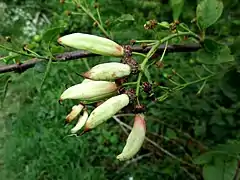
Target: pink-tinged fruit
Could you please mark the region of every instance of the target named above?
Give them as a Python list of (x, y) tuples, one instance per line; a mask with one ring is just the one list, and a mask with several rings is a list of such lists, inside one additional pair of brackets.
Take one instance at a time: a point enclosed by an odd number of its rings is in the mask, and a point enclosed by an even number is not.
[(134, 120), (134, 124), (132, 130), (127, 139), (127, 141), (125, 146), (121, 154), (120, 154), (116, 157), (121, 161), (129, 160), (130, 159), (137, 154), (140, 149), (141, 148), (145, 138), (146, 130), (146, 126), (143, 114), (136, 114)]

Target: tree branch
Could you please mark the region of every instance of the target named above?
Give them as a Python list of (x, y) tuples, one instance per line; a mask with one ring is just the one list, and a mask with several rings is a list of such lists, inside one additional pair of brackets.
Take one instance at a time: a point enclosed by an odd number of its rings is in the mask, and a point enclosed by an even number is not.
[[(45, 61), (46, 60), (41, 59), (33, 58), (21, 64), (16, 64), (6, 65), (0, 66), (0, 73), (4, 73), (13, 71), (19, 73), (21, 73), (30, 68), (34, 67), (37, 63)], [(54, 56), (56, 58), (52, 61), (55, 62), (62, 62), (84, 58), (90, 57), (99, 56), (99, 55), (85, 51), (75, 51), (71, 52), (67, 52), (60, 54), (58, 54)], [(198, 44), (190, 44), (188, 45), (168, 45), (166, 52), (170, 53), (175, 52), (193, 52), (198, 50), (202, 47)], [(147, 53), (151, 48), (152, 47), (133, 46), (132, 49), (132, 51), (142, 53)], [(156, 55), (161, 55), (158, 53), (162, 53), (164, 51), (165, 45), (161, 45), (156, 52)]]

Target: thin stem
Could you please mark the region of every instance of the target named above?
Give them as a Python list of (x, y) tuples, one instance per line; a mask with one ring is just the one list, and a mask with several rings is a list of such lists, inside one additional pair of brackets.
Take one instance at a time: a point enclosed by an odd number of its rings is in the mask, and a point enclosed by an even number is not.
[(47, 60), (45, 59), (49, 59), (48, 58), (40, 56), (32, 55), (34, 54), (29, 54), (19, 51), (17, 51), (13, 49), (6, 47), (2, 45), (0, 45), (0, 48), (4, 49), (8, 51), (16, 53), (21, 55), (35, 58), (43, 59)]
[(75, 12), (71, 12), (72, 15), (85, 15), (86, 13)]
[(182, 170), (193, 180), (197, 180), (197, 178), (186, 169), (187, 168), (181, 167)]
[(170, 88), (163, 86), (155, 86), (161, 89), (168, 90), (170, 90)]
[(156, 43), (158, 41), (156, 40), (136, 40), (135, 43)]
[(159, 46), (160, 46), (161, 42), (159, 40), (150, 50), (147, 54), (145, 58), (141, 64), (141, 71), (138, 76), (136, 90), (136, 95), (138, 99), (139, 94), (141, 79), (143, 75), (144, 69), (145, 71), (145, 66), (147, 63), (149, 59), (156, 51)]
[(201, 40), (199, 39), (201, 38), (187, 27), (183, 25), (185, 24), (180, 23), (182, 24), (178, 25), (188, 32), (194, 35), (194, 36), (197, 40)]
[(157, 118), (153, 118), (149, 116), (147, 118), (157, 122), (163, 125), (164, 125), (180, 134), (194, 142), (200, 146), (204, 149), (205, 149), (205, 150), (209, 148), (207, 147), (197, 140), (195, 139), (187, 133), (184, 132), (180, 130), (172, 125), (170, 125), (170, 124), (160, 120)]
[(122, 84), (122, 86), (135, 85), (138, 83), (136, 82), (129, 82)]
[(234, 177), (233, 180), (239, 180), (240, 178), (240, 168), (238, 167), (237, 169)]
[(146, 56), (146, 57), (142, 63), (141, 66), (141, 70), (144, 70), (145, 66), (148, 61), (148, 60), (156, 51), (158, 47), (159, 46), (169, 40), (179, 36), (184, 36), (186, 35), (195, 36), (199, 37), (195, 34), (190, 32), (178, 32), (180, 33), (172, 34), (164, 38), (159, 41), (158, 40), (154, 46), (153, 45), (151, 49)]
[(193, 70), (196, 76), (200, 79), (202, 78), (196, 70), (196, 69), (193, 68)]
[(128, 136), (129, 134), (126, 128), (121, 124), (119, 124), (119, 125), (126, 135)]
[(180, 86), (180, 84), (176, 82), (171, 79), (168, 79), (171, 83), (175, 85)]
[[(146, 157), (148, 157), (152, 155), (152, 153), (148, 153), (146, 154), (145, 154), (138, 156), (135, 158), (127, 161), (122, 167), (123, 168), (121, 168), (116, 172), (118, 173), (125, 169), (127, 166), (133, 163), (135, 163), (140, 160)], [(124, 127), (123, 128), (126, 130)]]
[(145, 67), (145, 65), (146, 65), (148, 61), (151, 57), (156, 51), (158, 47), (162, 44), (161, 41), (159, 41), (153, 46), (152, 47), (148, 53), (147, 54), (145, 58), (141, 64), (141, 71), (144, 71)]
[(164, 57), (168, 46), (168, 41), (166, 41), (165, 47), (161, 57), (159, 61), (159, 62), (163, 62), (162, 61)]
[(192, 36), (196, 38), (197, 39), (199, 39), (199, 36), (197, 34), (190, 32), (177, 32), (179, 33), (172, 34), (162, 39), (161, 38), (161, 43), (163, 43), (173, 38), (180, 36)]
[(103, 25), (100, 14), (99, 9), (100, 8), (96, 8), (97, 13), (99, 21), (101, 25), (102, 27)]
[(179, 87), (172, 88), (175, 90), (178, 89), (179, 90), (185, 88), (187, 86), (197, 83), (204, 81), (216, 75), (217, 74), (214, 74), (207, 76), (197, 80), (193, 81), (183, 84), (179, 85)]
[[(166, 52), (168, 46), (168, 42), (167, 40), (162, 54), (160, 59), (157, 63), (161, 63), (162, 62)], [(150, 65), (151, 66), (156, 63), (156, 62), (157, 61), (153, 61), (148, 65), (147, 69)]]
[(214, 74), (214, 72), (213, 72), (207, 67), (205, 66), (207, 65), (202, 64), (202, 67), (208, 72), (212, 74)]
[(110, 37), (110, 36), (107, 32), (99, 22), (98, 20), (97, 22), (97, 20), (90, 11), (87, 10), (81, 3), (77, 3), (77, 2), (78, 1), (74, 0), (76, 4), (78, 4), (81, 9), (95, 22), (96, 22), (99, 28), (104, 34), (106, 37)]
[(42, 57), (40, 55), (33, 51), (27, 48), (24, 49), (29, 52), (34, 55), (36, 56), (34, 57)]
[(161, 96), (156, 99), (160, 102), (161, 102), (167, 99), (169, 95), (169, 92), (164, 93), (162, 96)]
[[(162, 138), (160, 139), (164, 140), (168, 142), (170, 141), (180, 148), (191, 161), (192, 162), (193, 162), (193, 158), (187, 153), (189, 152), (186, 152), (186, 151), (183, 145), (182, 146), (184, 140), (178, 137), (176, 139), (174, 138), (169, 138), (161, 134), (165, 134), (163, 133), (159, 134), (157, 133), (149, 132), (149, 134), (150, 134), (157, 137)], [(164, 129), (164, 125), (163, 128), (161, 129)]]
[[(205, 81), (212, 77), (216, 75), (217, 74), (214, 74), (207, 76), (197, 80), (183, 84), (176, 84), (177, 83), (173, 81), (169, 81), (175, 84), (178, 85), (172, 89), (172, 92), (175, 92), (181, 90), (190, 85), (201, 82), (201, 81)], [(171, 92), (167, 92), (161, 96), (156, 99), (161, 102), (165, 100), (169, 96)]]
[(73, 84), (77, 84), (77, 83), (72, 77), (69, 73), (68, 75), (68, 78), (71, 82)]
[(151, 43), (145, 45), (147, 46), (153, 46), (157, 43), (155, 42)]
[(40, 85), (39, 91), (41, 91), (41, 90), (46, 79), (49, 73), (51, 66), (52, 62), (52, 58), (50, 58), (47, 65), (44, 75), (44, 76)]
[(90, 67), (86, 58), (84, 58), (83, 61), (87, 69), (90, 70)]
[(173, 38), (180, 36), (190, 35), (191, 36), (195, 36), (199, 37), (197, 35), (191, 32), (179, 32), (175, 34), (172, 34), (164, 38), (159, 41), (156, 41), (156, 44), (153, 46), (152, 47), (141, 64), (141, 66), (140, 64), (141, 70), (138, 76), (136, 90), (136, 95), (138, 99), (140, 86), (141, 79), (143, 75), (143, 73), (145, 69), (145, 67), (148, 61), (151, 57), (156, 51), (159, 46), (164, 43)]
[(0, 61), (4, 61), (6, 64), (10, 58), (11, 59), (15, 58), (19, 56), (19, 54), (15, 54), (17, 55), (11, 55), (5, 56), (0, 58)]
[(133, 55), (137, 55), (141, 56), (146, 57), (146, 55), (141, 53), (136, 52), (132, 52)]
[(2, 98), (0, 106), (1, 106), (5, 103), (4, 102), (8, 88), (9, 84), (11, 81), (10, 75), (7, 79), (7, 80), (3, 88), (2, 93)]
[(197, 91), (197, 95), (201, 94), (202, 91), (206, 84), (207, 80), (205, 80), (201, 86), (198, 92)]
[(183, 25), (185, 24), (180, 23), (182, 24), (179, 24), (180, 27), (189, 32), (193, 32), (187, 27)]
[(160, 150), (167, 155), (173, 159), (177, 160), (178, 161), (191, 167), (194, 167), (195, 169), (195, 166), (179, 158), (171, 153), (160, 146), (158, 144), (147, 137), (145, 139)]
[(185, 82), (187, 82), (187, 81), (184, 77), (179, 74), (180, 73), (175, 72), (176, 75)]
[(141, 79), (143, 74), (141, 71), (138, 76), (136, 90), (136, 95), (138, 99), (140, 87)]

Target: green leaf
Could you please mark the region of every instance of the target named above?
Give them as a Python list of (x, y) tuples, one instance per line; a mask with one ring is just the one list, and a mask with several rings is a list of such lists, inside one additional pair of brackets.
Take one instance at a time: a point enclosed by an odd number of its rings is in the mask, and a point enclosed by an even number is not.
[(240, 20), (235, 19), (237, 20), (232, 20), (232, 23), (236, 25), (240, 25)]
[(238, 164), (238, 161), (236, 160), (231, 160), (233, 161), (226, 162), (224, 168), (224, 180), (233, 180), (233, 179), (235, 175)]
[(112, 144), (116, 145), (118, 142), (118, 136), (114, 134), (110, 136), (109, 139)]
[(172, 9), (173, 20), (178, 20), (180, 15), (181, 15), (184, 4), (184, 0), (170, 0), (170, 5)]
[(37, 63), (34, 65), (34, 70), (39, 73), (41, 73), (45, 72), (47, 64), (46, 61), (42, 61)]
[(239, 47), (240, 45), (240, 36), (236, 37), (235, 37), (234, 41), (230, 46), (231, 51), (234, 56), (238, 58), (236, 58), (238, 61), (238, 65), (240, 62), (240, 57), (239, 59), (240, 55)]
[(223, 63), (230, 62), (234, 61), (234, 56), (232, 55), (228, 46), (218, 43), (210, 39), (206, 39), (204, 42), (204, 49), (199, 50), (197, 53), (197, 61), (204, 64), (218, 64)]
[(222, 13), (223, 9), (223, 3), (219, 0), (203, 0), (198, 4), (196, 12), (198, 25), (199, 25), (201, 29), (205, 29), (214, 24), (220, 17)]
[(42, 40), (46, 42), (47, 43), (51, 42), (53, 39), (57, 37), (64, 27), (53, 27), (55, 28), (48, 29), (48, 30), (44, 32)]
[(197, 137), (200, 137), (205, 135), (207, 130), (206, 131), (206, 127), (207, 127), (205, 122), (200, 122), (196, 121), (194, 128), (194, 132)]
[(144, 74), (148, 80), (148, 82), (152, 84), (151, 76), (149, 71), (147, 66), (144, 71)]
[(9, 84), (12, 80), (11, 81), (11, 76), (9, 75), (4, 75), (0, 77), (1, 82), (0, 91), (1, 105), (0, 103), (1, 107), (3, 103), (6, 96)]
[(195, 159), (194, 157), (194, 163), (197, 164), (201, 165), (202, 164), (206, 164), (212, 161), (214, 153), (212, 152), (207, 152), (203, 154), (199, 156), (198, 155)]
[(118, 19), (117, 17), (116, 21), (124, 22), (125, 21), (134, 21), (135, 20), (133, 16), (130, 14), (125, 14), (121, 15)]
[(223, 165), (221, 164), (217, 165), (219, 166), (211, 165), (205, 165), (203, 168), (203, 176), (204, 180), (222, 180)]
[(175, 139), (177, 136), (175, 132), (176, 131), (174, 131), (171, 129), (167, 128), (166, 135), (169, 139)]
[(168, 165), (168, 166), (163, 168), (163, 169), (160, 170), (160, 172), (164, 174), (171, 175), (175, 173), (175, 169), (174, 165)]
[(227, 158), (231, 156), (232, 157), (236, 157), (236, 159), (239, 153), (240, 155), (240, 143), (229, 143), (225, 144), (220, 144), (215, 147), (211, 150), (195, 158), (194, 159), (194, 163), (197, 164), (206, 164), (212, 162), (212, 160), (217, 158), (219, 159), (220, 157)]
[(204, 49), (208, 52), (216, 52), (220, 50), (223, 45), (211, 39), (207, 38), (204, 40)]
[(61, 46), (52, 45), (50, 49), (51, 49), (51, 53), (53, 54), (62, 53), (64, 52), (64, 48)]
[(43, 85), (49, 73), (51, 66), (52, 62), (52, 58), (50, 58), (47, 65), (46, 70), (44, 74), (44, 76), (40, 85), (39, 91), (41, 91)]
[(238, 162), (234, 159), (230, 161), (226, 161), (221, 159), (216, 159), (214, 164), (208, 164), (203, 167), (203, 174), (204, 180), (216, 180), (214, 179), (221, 180), (232, 180), (234, 177)]
[(213, 150), (215, 151), (224, 152), (230, 155), (239, 154), (240, 154), (240, 143), (231, 143), (226, 144), (220, 144), (216, 146)]
[(230, 71), (229, 71), (223, 75), (223, 76), (220, 81), (219, 85), (224, 95), (231, 99), (232, 101), (237, 102), (240, 100), (240, 85), (239, 83), (235, 83), (239, 80), (240, 76), (240, 73), (236, 70), (238, 69), (234, 69)]

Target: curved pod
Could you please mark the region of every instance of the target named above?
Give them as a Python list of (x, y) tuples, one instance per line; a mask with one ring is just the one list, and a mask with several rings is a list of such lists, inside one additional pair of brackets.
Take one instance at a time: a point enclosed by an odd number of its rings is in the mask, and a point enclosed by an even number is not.
[(73, 134), (80, 130), (85, 124), (88, 118), (88, 112), (85, 110), (83, 113), (83, 114), (79, 119), (76, 125), (71, 129), (71, 133), (73, 133)]
[(121, 161), (129, 160), (131, 158), (139, 151), (144, 141), (146, 132), (146, 126), (143, 114), (136, 114), (135, 116), (133, 128), (127, 139), (126, 144), (121, 154), (118, 155), (117, 158), (118, 159)]
[(119, 95), (112, 97), (104, 102), (92, 111), (85, 126), (85, 131), (92, 129), (106, 121), (116, 114), (121, 109), (129, 104), (129, 99), (128, 95), (124, 94), (120, 94), (122, 95)]

